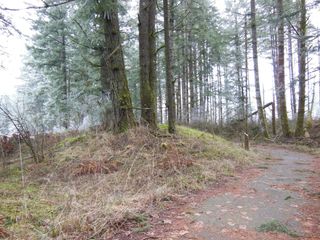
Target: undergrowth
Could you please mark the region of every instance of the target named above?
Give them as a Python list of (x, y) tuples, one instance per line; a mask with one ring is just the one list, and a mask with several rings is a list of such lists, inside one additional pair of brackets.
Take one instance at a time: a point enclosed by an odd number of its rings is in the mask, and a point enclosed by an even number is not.
[(176, 195), (200, 189), (213, 182), (221, 175), (233, 175), (235, 168), (250, 163), (254, 155), (217, 136), (181, 126), (177, 127), (177, 134), (173, 136), (165, 132), (166, 126), (160, 126), (160, 134), (151, 133), (148, 129), (141, 127), (130, 130), (124, 134), (114, 135), (106, 132), (94, 133), (84, 133), (78, 136), (63, 140), (54, 146), (54, 154), (43, 163), (26, 167), (27, 185), (23, 188), (21, 184), (19, 167), (12, 168), (12, 174), (5, 169), (6, 176), (0, 175), (1, 181), (0, 195), (4, 200), (5, 205), (1, 205), (0, 213), (8, 222), (5, 227), (14, 240), (22, 236), (31, 236), (30, 239), (56, 238), (67, 239), (104, 239), (111, 236), (117, 229), (129, 226), (129, 231), (145, 231), (149, 230), (148, 212), (155, 208), (162, 207), (168, 199), (174, 199)]
[(287, 147), (294, 150), (305, 153), (308, 153), (313, 155), (318, 156), (320, 155), (320, 149), (317, 147), (312, 147), (304, 145), (294, 144), (288, 144)]

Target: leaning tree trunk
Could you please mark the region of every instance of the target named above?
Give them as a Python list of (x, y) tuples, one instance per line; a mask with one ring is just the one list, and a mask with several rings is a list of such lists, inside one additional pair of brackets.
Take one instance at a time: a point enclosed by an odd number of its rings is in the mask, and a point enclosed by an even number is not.
[(251, 20), (252, 40), (253, 55), (254, 71), (255, 78), (256, 98), (258, 110), (259, 120), (263, 131), (264, 137), (269, 138), (269, 134), (267, 128), (266, 120), (262, 106), (262, 103), (260, 91), (259, 73), (258, 64), (257, 41), (256, 18), (256, 15), (255, 0), (251, 0)]
[(301, 10), (300, 17), (300, 34), (298, 44), (298, 48), (299, 76), (299, 96), (298, 111), (296, 127), (295, 134), (297, 136), (303, 136), (304, 134), (304, 128), (305, 106), (305, 85), (306, 63), (306, 50), (307, 52), (306, 45), (306, 11), (305, 0), (301, 0), (300, 5)]
[(125, 71), (125, 67), (124, 63), (123, 52), (120, 37), (120, 31), (118, 15), (118, 0), (112, 0), (113, 5), (111, 9), (105, 11), (103, 16), (104, 18), (104, 33), (106, 44), (104, 55), (104, 59), (106, 64), (104, 73), (106, 74), (109, 82), (110, 82), (110, 87), (112, 103), (114, 115), (114, 130), (117, 132), (122, 132), (134, 126), (135, 122), (131, 98)]
[[(163, 0), (164, 16), (164, 20), (165, 42), (165, 51), (166, 73), (166, 85), (167, 97), (168, 119), (168, 127), (169, 133), (175, 133), (175, 98), (174, 85), (173, 72), (172, 45), (171, 30), (172, 32), (171, 26), (172, 28), (172, 14), (170, 14), (171, 10), (169, 8), (168, 0)], [(172, 6), (172, 4), (169, 5)]]
[(140, 0), (139, 11), (139, 47), (140, 69), (140, 82), (141, 112), (141, 116), (142, 120), (150, 127), (154, 129), (157, 128), (157, 116), (156, 112), (157, 108), (156, 95), (156, 52), (155, 29), (156, 1), (157, 0)]
[(290, 132), (288, 120), (286, 103), (285, 84), (285, 77), (284, 56), (284, 34), (283, 5), (283, 1), (281, 0), (277, 0), (277, 9), (279, 21), (278, 32), (278, 51), (277, 60), (278, 64), (277, 69), (278, 89), (279, 99), (280, 118), (281, 120), (282, 132), (285, 137), (290, 137), (291, 133)]

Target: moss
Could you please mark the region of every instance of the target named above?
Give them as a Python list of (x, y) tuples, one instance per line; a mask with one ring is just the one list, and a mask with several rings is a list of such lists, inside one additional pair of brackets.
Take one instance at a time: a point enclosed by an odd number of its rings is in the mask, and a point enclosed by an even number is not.
[(312, 116), (311, 118), (309, 115), (306, 121), (305, 126), (308, 131), (312, 128), (313, 124)]
[(83, 142), (86, 138), (86, 135), (82, 134), (84, 135), (81, 135), (73, 137), (68, 137), (63, 140), (59, 143), (58, 143), (57, 147), (61, 148), (62, 147), (69, 146), (79, 142)]
[(203, 132), (198, 130), (187, 127), (181, 126), (177, 126), (177, 130), (178, 134), (179, 134), (185, 137), (194, 138), (198, 138), (204, 140), (211, 140), (215, 139), (216, 136), (212, 134)]
[(26, 183), (25, 187), (22, 186), (21, 179), (21, 174), (18, 167), (13, 167), (11, 168), (5, 169), (0, 172), (0, 196), (1, 200), (0, 209), (0, 216), (4, 216), (4, 226), (10, 231), (19, 239), (36, 239), (36, 232), (46, 232), (45, 225), (46, 221), (53, 218), (57, 213), (57, 209), (52, 202), (53, 198), (44, 198), (42, 195), (41, 185), (33, 183)]
[(289, 200), (293, 198), (289, 195), (290, 196), (288, 196), (283, 200)]
[(16, 191), (20, 189), (21, 188), (20, 184), (19, 184), (15, 182), (0, 182), (0, 190), (1, 188), (0, 192), (2, 193), (8, 191)]
[(265, 223), (259, 226), (257, 229), (260, 232), (276, 232), (283, 233), (287, 234), (292, 237), (298, 237), (299, 235), (295, 232), (289, 229), (283, 224), (276, 220), (272, 220), (272, 221)]
[(168, 125), (166, 124), (160, 124), (158, 127), (160, 131), (162, 131), (167, 132), (168, 130)]
[(177, 127), (178, 132), (181, 136), (186, 137), (190, 139), (198, 139), (203, 142), (206, 146), (205, 148), (198, 151), (194, 151), (193, 154), (200, 158), (202, 157), (207, 159), (216, 160), (224, 159), (241, 160), (245, 159), (249, 157), (250, 153), (249, 153), (220, 137), (212, 134), (203, 132), (198, 130), (181, 126)]
[(10, 178), (12, 181), (12, 179), (16, 179), (21, 178), (21, 170), (19, 166), (13, 165), (6, 168), (1, 171), (0, 172), (0, 178)]

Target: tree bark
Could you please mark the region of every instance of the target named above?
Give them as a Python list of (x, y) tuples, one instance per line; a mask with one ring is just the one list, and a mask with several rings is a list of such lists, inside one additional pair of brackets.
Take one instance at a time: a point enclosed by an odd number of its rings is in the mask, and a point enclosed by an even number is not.
[(278, 47), (277, 49), (278, 43), (278, 35), (275, 27), (271, 25), (270, 26), (270, 32), (271, 50), (273, 71), (274, 83), (274, 88), (276, 99), (277, 114), (278, 114), (279, 118), (281, 117), (280, 114), (281, 110), (280, 112), (279, 93), (279, 89), (278, 68)]
[(177, 121), (180, 122), (182, 121), (182, 116), (181, 99), (181, 79), (180, 70), (179, 73), (177, 80), (178, 81), (176, 93), (176, 109), (177, 107), (176, 111), (177, 113), (176, 118), (177, 116)]
[(217, 67), (218, 89), (217, 88), (218, 96), (218, 103), (219, 119), (218, 117), (219, 121), (219, 126), (222, 127), (223, 125), (223, 110), (222, 106), (223, 102), (222, 97), (222, 85), (221, 74), (221, 70), (220, 63)]
[(294, 120), (296, 117), (296, 112), (297, 114), (296, 106), (295, 84), (296, 85), (294, 78), (293, 65), (293, 61), (292, 42), (292, 36), (290, 23), (287, 28), (288, 30), (288, 57), (289, 69), (290, 87), (290, 94), (292, 117)]
[(277, 10), (279, 22), (278, 31), (278, 53), (277, 57), (278, 57), (277, 77), (279, 86), (278, 85), (279, 97), (279, 101), (280, 107), (279, 105), (281, 123), (283, 136), (288, 137), (290, 137), (291, 133), (290, 132), (288, 120), (286, 103), (285, 86), (285, 77), (284, 56), (284, 34), (283, 5), (283, 1), (281, 0), (277, 0)]
[(255, 78), (256, 98), (258, 110), (259, 120), (262, 128), (263, 134), (265, 138), (269, 138), (269, 133), (268, 133), (266, 121), (264, 113), (262, 106), (262, 103), (260, 91), (259, 73), (258, 64), (257, 41), (256, 19), (256, 13), (255, 0), (251, 0), (251, 20), (252, 40), (253, 55), (254, 71)]
[(194, 78), (193, 57), (193, 53), (192, 48), (193, 50), (192, 44), (191, 33), (188, 33), (188, 41), (189, 45), (188, 58), (188, 70), (189, 76), (188, 74), (189, 83), (189, 87), (190, 93), (189, 91), (190, 101), (190, 119), (191, 123), (194, 119), (195, 111), (195, 99), (194, 82)]
[(249, 139), (248, 122), (249, 102), (250, 101), (249, 96), (249, 78), (248, 59), (248, 39), (247, 20), (247, 15), (245, 15), (245, 27), (244, 31), (245, 37), (244, 35), (245, 41), (245, 116), (244, 114), (245, 120), (245, 132), (248, 136)]
[(61, 52), (61, 67), (63, 78), (63, 105), (64, 103), (63, 110), (64, 110), (63, 114), (63, 118), (62, 123), (64, 128), (67, 129), (68, 129), (69, 125), (69, 111), (68, 107), (69, 93), (69, 81), (67, 71), (67, 63), (66, 44), (66, 37), (64, 33), (62, 33), (61, 40), (62, 47)]
[(162, 92), (162, 88), (160, 79), (159, 78), (158, 85), (158, 100), (159, 102), (158, 107), (159, 111), (158, 109), (160, 123), (162, 124), (163, 122), (163, 103)]
[[(189, 97), (188, 91), (189, 93), (188, 86), (188, 78), (187, 65), (185, 59), (183, 63), (183, 68), (182, 73), (183, 71), (182, 80), (182, 96), (183, 114), (183, 119), (184, 123), (189, 123), (189, 100), (188, 95)], [(186, 53), (185, 49), (185, 45), (183, 48), (183, 53)]]
[(306, 9), (305, 0), (301, 0), (300, 3), (300, 29), (299, 33), (300, 35), (298, 41), (298, 52), (299, 74), (299, 94), (298, 113), (295, 134), (295, 136), (304, 136), (304, 128), (305, 106), (305, 85), (306, 63), (306, 25), (307, 25), (306, 20)]
[(241, 43), (240, 44), (239, 29), (238, 31), (239, 27), (237, 16), (236, 14), (235, 19), (235, 47), (236, 49), (235, 54), (236, 62), (235, 67), (237, 79), (236, 83), (238, 87), (237, 89), (238, 91), (237, 96), (238, 94), (238, 98), (239, 104), (237, 113), (238, 117), (240, 117), (244, 114), (245, 110), (244, 103), (244, 87), (242, 75), (242, 55), (240, 47)]
[[(172, 9), (169, 9), (169, 7), (168, 0), (163, 0), (164, 14), (164, 20), (165, 42), (165, 51), (166, 73), (166, 84), (167, 98), (168, 120), (168, 129), (169, 133), (175, 133), (175, 120), (176, 122), (175, 113), (175, 98), (174, 85), (173, 72), (172, 45), (172, 39), (171, 37), (173, 21), (171, 13)], [(172, 6), (172, 3), (169, 5)]]
[(142, 107), (141, 116), (142, 120), (150, 127), (154, 129), (157, 128), (157, 116), (156, 112), (157, 108), (156, 93), (156, 64), (155, 66), (156, 58), (155, 29), (156, 1), (157, 0), (140, 0), (139, 11), (139, 48), (140, 70), (140, 87), (141, 109)]
[(106, 44), (104, 59), (106, 64), (105, 73), (107, 75), (108, 81), (110, 84), (110, 93), (111, 97), (114, 116), (114, 130), (117, 132), (122, 132), (134, 126), (135, 126), (135, 122), (131, 98), (125, 71), (125, 67), (124, 63), (123, 52), (120, 37), (120, 31), (118, 15), (118, 0), (112, 0), (112, 7), (104, 11), (103, 15), (104, 23), (104, 33)]

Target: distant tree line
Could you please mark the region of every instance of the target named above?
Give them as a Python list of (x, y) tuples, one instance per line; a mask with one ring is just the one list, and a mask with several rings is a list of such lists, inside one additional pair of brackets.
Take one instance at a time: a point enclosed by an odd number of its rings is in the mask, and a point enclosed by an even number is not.
[[(319, 3), (315, 1), (276, 0), (226, 1), (227, 13), (222, 16), (210, 0), (162, 0), (142, 0), (138, 2), (111, 0), (88, 1), (84, 0), (68, 1), (49, 0), (42, 6), (36, 7), (37, 18), (33, 22), (34, 35), (28, 45), (28, 54), (25, 58), (23, 77), (27, 83), (20, 89), (20, 98), (25, 112), (33, 122), (38, 122), (46, 131), (79, 127), (86, 122), (90, 125), (103, 125), (120, 133), (141, 123), (155, 130), (159, 122), (169, 124), (169, 132), (174, 133), (176, 122), (186, 124), (198, 122), (208, 123), (221, 127), (242, 119), (244, 132), (248, 131), (248, 120), (253, 117), (250, 113), (257, 111), (262, 134), (268, 138), (270, 134), (264, 106), (264, 94), (259, 75), (259, 61), (260, 57), (272, 59), (274, 98), (283, 137), (304, 136), (305, 119), (313, 116), (312, 112), (320, 95), (320, 86), (319, 68), (313, 67), (311, 59), (319, 55), (319, 32), (308, 20), (308, 9), (316, 8)], [(0, 6), (0, 21), (3, 25), (2, 30), (6, 28), (4, 20), (6, 11), (16, 11)], [(133, 8), (139, 6), (138, 15), (133, 15)], [(253, 69), (253, 80), (248, 76)], [(290, 125), (290, 118), (296, 122)]]

